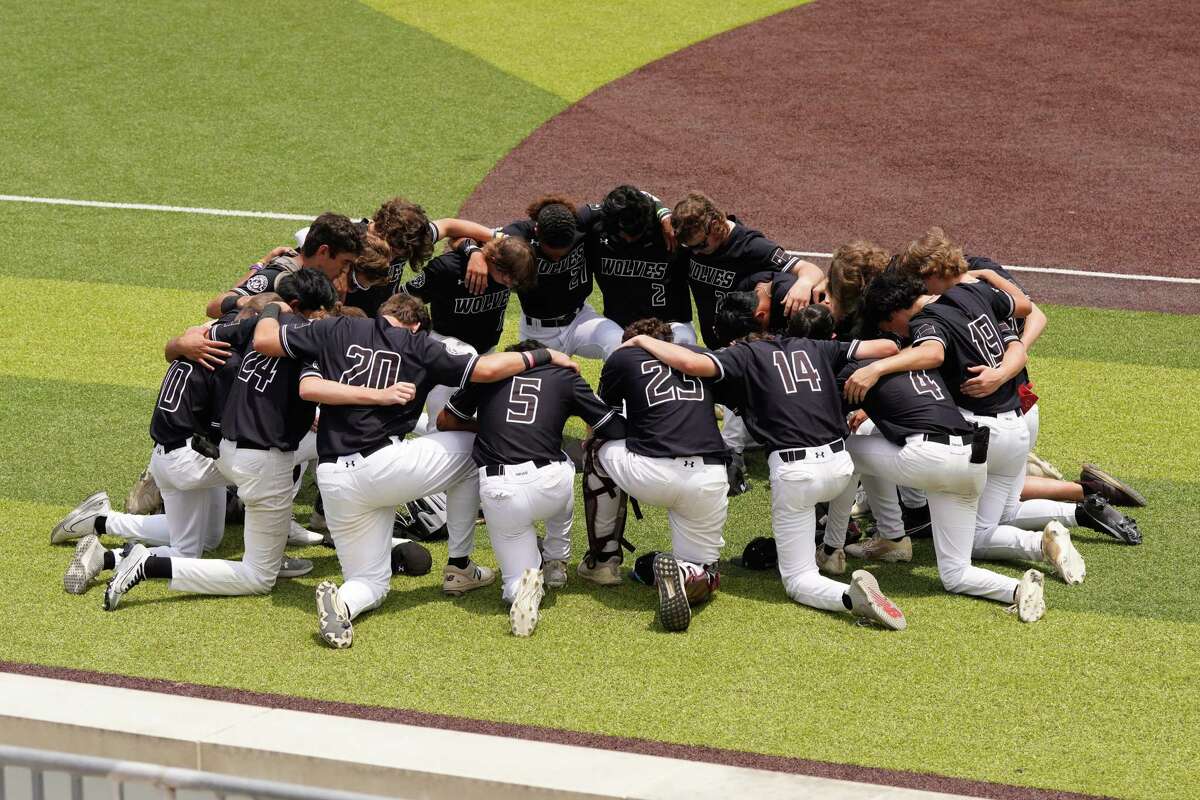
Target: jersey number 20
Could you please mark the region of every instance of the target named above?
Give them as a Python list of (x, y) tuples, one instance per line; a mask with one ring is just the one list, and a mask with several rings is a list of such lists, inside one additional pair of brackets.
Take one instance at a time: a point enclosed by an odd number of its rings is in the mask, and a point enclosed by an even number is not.
[(351, 345), (347, 350), (346, 356), (353, 364), (339, 376), (339, 383), (350, 385), (360, 385), (378, 389), (386, 388), (396, 383), (402, 356), (392, 351), (374, 350), (358, 345)]

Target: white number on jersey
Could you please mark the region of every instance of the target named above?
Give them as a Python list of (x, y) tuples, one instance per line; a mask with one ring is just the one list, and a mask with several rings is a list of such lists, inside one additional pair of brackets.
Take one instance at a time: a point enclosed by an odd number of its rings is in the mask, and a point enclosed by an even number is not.
[(651, 285), (653, 292), (651, 299), (651, 305), (655, 307), (661, 307), (666, 305), (666, 288), (665, 284), (659, 283), (652, 283)]
[[(675, 400), (686, 401), (701, 401), (704, 397), (703, 383), (698, 379), (669, 368), (658, 360), (648, 360), (641, 363), (641, 372), (645, 375), (653, 375), (645, 390), (648, 407)], [(679, 385), (666, 385), (673, 375), (676, 379)]]
[(915, 391), (918, 395), (929, 395), (938, 400), (944, 400), (944, 393), (941, 387), (923, 370), (917, 370), (908, 373), (911, 382)]
[(246, 383), (259, 392), (264, 392), (276, 375), (279, 359), (266, 356), (253, 350), (246, 353), (241, 363), (237, 379)]
[(1004, 349), (999, 333), (992, 321), (987, 315), (981, 315), (970, 322), (968, 326), (972, 342), (981, 358), (991, 367), (995, 367), (999, 365), (1003, 357)]
[(343, 371), (338, 380), (341, 383), (349, 385), (360, 385), (378, 389), (389, 387), (396, 383), (402, 358), (397, 352), (382, 350), (373, 350), (357, 345), (351, 345), (347, 350), (346, 356), (352, 363), (351, 367)]
[(786, 352), (778, 350), (772, 353), (773, 362), (781, 378), (785, 393), (790, 394), (797, 393), (799, 382), (807, 382), (811, 392), (821, 392), (821, 378), (811, 361), (807, 352), (800, 350), (792, 351), (790, 360)]
[(186, 361), (176, 360), (171, 365), (163, 380), (158, 402), (158, 408), (172, 414), (178, 410), (184, 390), (193, 370), (193, 364)]
[(516, 376), (513, 380), (510, 389), (509, 407), (506, 411), (506, 419), (508, 423), (523, 424), (533, 424), (536, 418), (542, 380), (538, 378), (532, 378)]

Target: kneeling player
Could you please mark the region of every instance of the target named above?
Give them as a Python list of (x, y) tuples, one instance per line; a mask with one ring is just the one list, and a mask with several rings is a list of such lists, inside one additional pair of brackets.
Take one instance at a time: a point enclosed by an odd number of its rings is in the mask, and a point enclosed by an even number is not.
[[(655, 582), (659, 592), (659, 621), (667, 631), (685, 630), (691, 622), (691, 606), (707, 601), (720, 583), (717, 570), (728, 506), (725, 449), (716, 422), (711, 381), (690, 377), (668, 367), (650, 352), (644, 341), (671, 342), (672, 328), (656, 318), (635, 322), (624, 330), (625, 345), (615, 351), (606, 362), (600, 380), (600, 397), (611, 406), (626, 408), (628, 433), (624, 440), (592, 444), (585, 462), (584, 493), (590, 551), (578, 567), (579, 576), (603, 585), (619, 583), (627, 497), (667, 508), (672, 550), (654, 557)], [(692, 344), (678, 348), (689, 354), (705, 352)]]
[(848, 488), (854, 467), (844, 445), (848, 432), (835, 376), (853, 357), (884, 357), (896, 353), (896, 345), (887, 341), (819, 342), (807, 339), (761, 336), (754, 315), (758, 300), (752, 292), (726, 294), (717, 307), (717, 334), (735, 343), (714, 353), (698, 353), (644, 336), (630, 340), (630, 346), (640, 346), (667, 365), (690, 376), (716, 379), (731, 402), (744, 412), (748, 431), (766, 444), (771, 477), (772, 523), (776, 538), (780, 573), (789, 597), (803, 604), (831, 611), (847, 610), (898, 631), (906, 626), (904, 615), (880, 590), (874, 576), (863, 570), (855, 571), (849, 586), (820, 576), (815, 557), (816, 503), (830, 501)]
[[(535, 341), (527, 340), (506, 349), (523, 354), (531, 367), (521, 374), (493, 383), (468, 385), (451, 397), (437, 423), (440, 430), (468, 430), (476, 433), (472, 457), (479, 468), (480, 498), (489, 534), (501, 571), (502, 599), (510, 605), (510, 620), (513, 635), (530, 636), (537, 623), (544, 584), (558, 589), (566, 584), (574, 501), (574, 468), (561, 449), (563, 428), (570, 415), (580, 416), (600, 438), (619, 438), (625, 434), (621, 414), (605, 405), (577, 372), (550, 363), (550, 354)], [(538, 550), (534, 522), (545, 521), (546, 535), (541, 554)]]

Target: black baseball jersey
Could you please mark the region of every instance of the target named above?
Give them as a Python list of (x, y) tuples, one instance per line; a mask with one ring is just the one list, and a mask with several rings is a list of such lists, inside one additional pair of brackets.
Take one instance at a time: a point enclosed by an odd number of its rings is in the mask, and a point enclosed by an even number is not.
[(483, 294), (473, 294), (466, 288), (465, 279), (469, 258), (456, 252), (440, 255), (428, 263), (422, 271), (404, 285), (404, 291), (421, 298), (430, 304), (433, 330), (440, 334), (457, 338), (471, 345), (480, 353), (485, 353), (495, 347), (501, 337), (510, 290), (489, 277)]
[(533, 248), (537, 262), (537, 282), (535, 288), (518, 293), (524, 315), (540, 319), (551, 319), (572, 313), (582, 306), (592, 291), (592, 276), (588, 268), (586, 248), (587, 232), (594, 221), (594, 212), (585, 204), (576, 210), (580, 221), (568, 253), (559, 261), (549, 261), (542, 253), (534, 231), (535, 223), (530, 219), (519, 220), (502, 228), (500, 233), (525, 239)]
[(304, 325), (283, 325), (280, 330), (281, 345), (288, 355), (304, 363), (317, 362), (304, 372), (348, 385), (385, 388), (399, 382), (410, 382), (416, 386), (416, 396), (406, 404), (385, 406), (324, 405), (318, 433), (318, 454), (324, 459), (351, 454), (382, 444), (391, 436), (403, 437), (412, 431), (424, 406), (429, 391), (436, 385), (464, 386), (470, 378), (477, 356), (467, 351), (457, 352), (423, 332), (415, 332), (391, 325), (385, 318), (369, 320), (336, 316)]
[(857, 351), (859, 342), (823, 341), (790, 337), (768, 337), (751, 341), (741, 341), (710, 354), (720, 370), (719, 384), (731, 383), (735, 403), (754, 438), (765, 443), (769, 451), (824, 445), (849, 435), (836, 376)]
[(622, 438), (625, 433), (624, 420), (619, 413), (602, 402), (583, 378), (573, 371), (553, 365), (542, 365), (499, 382), (484, 384), (468, 384), (453, 395), (446, 405), (447, 411), (464, 421), (478, 415), (479, 428), (473, 450), (473, 458), (479, 466), (507, 465), (539, 460), (562, 461), (567, 458), (561, 448), (563, 428), (569, 416), (579, 416), (590, 425), (598, 438)]
[(263, 268), (257, 271), (232, 290), (236, 294), (242, 296), (251, 296), (263, 293), (276, 291), (277, 282), (280, 277), (298, 271), (302, 266), (297, 260), (289, 256), (278, 256), (265, 264)]
[(1001, 362), (1008, 344), (1019, 339), (1014, 331), (999, 321), (1012, 316), (1013, 300), (1007, 293), (997, 291), (984, 282), (956, 284), (936, 301), (927, 304), (909, 323), (911, 344), (915, 346), (926, 341), (938, 341), (945, 348), (945, 357), (940, 371), (957, 405), (970, 411), (981, 414), (992, 414), (1019, 409), (1018, 381), (1015, 377), (986, 398), (972, 398), (961, 393), (961, 384), (975, 375), (968, 370), (975, 366), (997, 367)]
[[(987, 270), (995, 273), (1014, 284), (1029, 297), (1023, 286), (1005, 268), (993, 260), (983, 256), (965, 256), (970, 270)], [(1020, 337), (1024, 333), (1025, 319), (1011, 316), (1003, 321)], [(1019, 383), (1029, 383), (1029, 378), (1027, 370), (1023, 369), (1017, 377)]]
[[(726, 449), (716, 422), (712, 381), (685, 375), (668, 367), (641, 348), (619, 348), (605, 361), (599, 384), (599, 396), (612, 407), (625, 407), (627, 418), (627, 446), (630, 451), (646, 457), (665, 458), (696, 456), (723, 457)], [(694, 352), (706, 352), (700, 347), (681, 345)]]
[[(667, 248), (663, 234), (656, 229), (639, 241), (631, 243), (602, 229), (599, 224), (594, 224), (587, 238), (587, 260), (603, 295), (605, 315), (623, 328), (638, 320), (652, 317), (671, 322), (689, 322), (693, 319), (685, 263)], [(598, 214), (598, 207), (590, 206), (592, 210)]]
[(685, 248), (680, 248), (680, 257), (687, 266), (689, 282), (699, 316), (700, 330), (704, 342), (712, 349), (722, 344), (713, 329), (716, 305), (719, 298), (728, 292), (735, 291), (743, 278), (754, 273), (764, 271), (774, 272), (791, 270), (799, 260), (760, 232), (743, 225), (730, 215), (729, 220), (735, 223), (726, 241), (714, 253), (703, 255), (695, 254)]
[[(239, 443), (287, 451), (294, 450), (310, 429), (315, 416), (316, 404), (300, 398), (298, 388), (304, 365), (287, 358), (269, 357), (254, 350), (252, 345), (257, 316), (240, 321), (214, 325), (208, 330), (212, 340), (228, 342), (241, 356), (236, 378), (231, 382), (220, 418), (222, 437)], [(281, 318), (281, 324), (297, 327), (309, 324), (301, 316), (288, 314)]]
[(766, 271), (760, 271), (747, 276), (740, 281), (737, 287), (737, 291), (754, 291), (759, 283), (770, 283), (770, 309), (769, 330), (773, 332), (784, 332), (788, 322), (784, 309), (784, 301), (788, 293), (797, 281), (796, 276), (790, 272)]
[[(919, 371), (886, 374), (869, 390), (861, 406), (885, 438), (902, 447), (907, 437), (914, 434), (940, 433), (968, 437), (973, 431), (973, 426), (962, 417), (939, 371)], [(838, 375), (839, 388), (843, 386), (855, 370), (870, 363), (876, 359), (849, 362)]]
[(194, 434), (208, 435), (214, 406), (213, 395), (214, 373), (203, 366), (183, 358), (178, 358), (171, 363), (163, 379), (151, 419), (150, 428), (151, 438), (159, 445), (176, 445)]

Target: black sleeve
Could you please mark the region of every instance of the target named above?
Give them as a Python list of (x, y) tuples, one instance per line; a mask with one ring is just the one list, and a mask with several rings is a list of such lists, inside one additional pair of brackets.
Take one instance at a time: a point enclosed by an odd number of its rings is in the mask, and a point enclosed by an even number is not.
[(758, 284), (763, 283), (771, 283), (779, 273), (771, 270), (759, 270), (744, 277), (735, 285), (735, 291), (753, 291)]
[(479, 396), (479, 388), (477, 384), (468, 383), (453, 394), (445, 406), (446, 410), (462, 421), (471, 421), (475, 416), (478, 410)]
[(534, 224), (532, 220), (522, 219), (505, 226), (501, 229), (501, 234), (520, 237), (528, 241), (532, 240)]
[(719, 382), (730, 381), (738, 384), (744, 379), (751, 354), (748, 346), (736, 344), (705, 354), (715, 362), (718, 368), (718, 374), (715, 380)]
[(210, 327), (207, 332), (210, 339), (227, 343), (237, 350), (244, 350), (253, 338), (253, 333), (257, 323), (257, 317), (226, 323), (219, 323)]
[(232, 290), (236, 294), (243, 296), (251, 296), (274, 290), (277, 280), (284, 272), (283, 270), (269, 267), (258, 271)]
[(614, 358), (618, 353), (614, 353), (604, 364), (599, 381), (597, 393), (601, 399), (611, 407), (621, 408), (624, 395), (622, 390), (620, 377), (622, 373), (614, 362)]
[(454, 340), (442, 342), (425, 335), (426, 356), (425, 361), (428, 371), (437, 385), (464, 387), (469, 381), (478, 357), (473, 349), (468, 345), (461, 345)]
[(601, 217), (600, 206), (584, 204), (579, 206), (576, 210), (576, 214), (578, 218), (578, 229), (582, 231), (588, 231)]
[(1005, 320), (1014, 316), (1015, 308), (1015, 302), (1012, 296), (1005, 292), (990, 286), (990, 284), (985, 284), (990, 291), (989, 298), (992, 310), (998, 320)]
[(757, 269), (774, 272), (791, 270), (799, 259), (787, 253), (785, 249), (764, 236), (759, 236), (748, 243), (748, 251), (756, 262), (761, 265)]
[[(615, 408), (603, 401), (580, 375), (571, 372), (572, 388), (572, 413), (586, 421), (596, 432), (613, 424), (619, 424), (623, 427), (624, 420)], [(604, 438), (622, 438), (619, 436), (607, 436)]]
[(824, 341), (816, 343), (829, 351), (835, 373), (839, 372), (854, 358), (859, 346), (859, 340), (855, 339), (848, 341)]
[(926, 341), (938, 341), (944, 348), (948, 349), (948, 338), (946, 332), (939, 320), (931, 315), (917, 315), (910, 322), (911, 346), (916, 346)]
[(280, 325), (280, 342), (283, 349), (288, 356), (308, 363), (320, 360), (322, 346), (327, 336), (332, 335), (334, 329), (339, 323), (348, 321), (348, 318), (337, 317), (319, 320), (315, 322), (291, 323)]
[(413, 278), (404, 284), (404, 291), (411, 295), (417, 296), (427, 301), (446, 295), (447, 279), (453, 281), (460, 277), (457, 256), (446, 254), (432, 260)]

